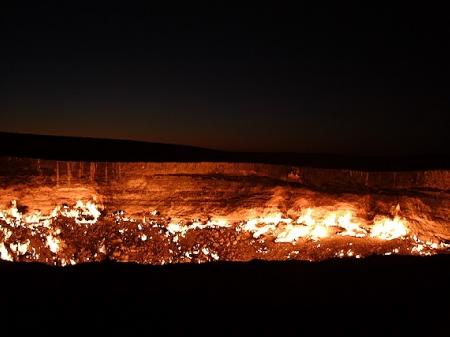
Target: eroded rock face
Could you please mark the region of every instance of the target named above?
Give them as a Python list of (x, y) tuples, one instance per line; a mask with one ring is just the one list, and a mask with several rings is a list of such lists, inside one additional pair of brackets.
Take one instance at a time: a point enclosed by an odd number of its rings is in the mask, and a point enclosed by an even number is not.
[(360, 190), (394, 190), (401, 189), (450, 191), (450, 170), (399, 171), (395, 172), (378, 171), (365, 171), (338, 169), (325, 169), (254, 163), (193, 162), (193, 163), (170, 162), (160, 163), (144, 162), (140, 163), (112, 162), (84, 162), (47, 160), (7, 157), (0, 157), (0, 174), (2, 185), (12, 183), (14, 179), (21, 179), (21, 177), (38, 177), (48, 184), (60, 184), (69, 185), (78, 183), (95, 182), (99, 184), (134, 176), (187, 175), (198, 175), (209, 176), (213, 175), (232, 176), (245, 176), (264, 177), (276, 180), (290, 182), (298, 182), (309, 187), (336, 188), (348, 191), (356, 188)]
[[(54, 222), (64, 232), (56, 235), (51, 226), (35, 236), (42, 236), (42, 241), (26, 237), (30, 232), (16, 230), (11, 237), (15, 239), (0, 248), (5, 256), (15, 252), (17, 256), (25, 241), (31, 239), (38, 248), (40, 241), (45, 250), (39, 256), (45, 256), (44, 262), (49, 262), (61, 234), (68, 252), (62, 261), (88, 261), (106, 257), (124, 261), (133, 256), (133, 262), (158, 263), (162, 261), (183, 262), (190, 259), (185, 254), (205, 249), (230, 260), (247, 260), (255, 258), (274, 259), (298, 258), (303, 259), (321, 259), (340, 255), (348, 243), (354, 245), (348, 254), (363, 256), (364, 249), (370, 249), (372, 253), (398, 251), (404, 254), (419, 242), (442, 243), (444, 248), (450, 238), (450, 171), (442, 170), (427, 171), (369, 172), (346, 170), (319, 169), (249, 163), (140, 163), (68, 162), (2, 157), (0, 161), (0, 209), (5, 209), (13, 199), (18, 201), (17, 209), (25, 216), (38, 210), (43, 214), (50, 214), (55, 206), (74, 205), (77, 200), (92, 200), (104, 210), (96, 226), (83, 229), (86, 233), (78, 235), (76, 224), (62, 217), (55, 217)], [(308, 209), (321, 214), (351, 212), (352, 217), (366, 228), (367, 241), (343, 240), (338, 231), (334, 240), (322, 238), (322, 246), (311, 233), (301, 239), (303, 248), (308, 247), (308, 254), (291, 253), (298, 250), (297, 241), (275, 244), (277, 236), (283, 239), (282, 231), (286, 231), (286, 224), (265, 224), (271, 228), (255, 244), (253, 234), (239, 234), (241, 224), (269, 215), (277, 214), (295, 222)], [(380, 252), (377, 239), (369, 239), (371, 227), (379, 215), (392, 218), (399, 216), (408, 223), (408, 241), (385, 243)], [(173, 233), (166, 228), (172, 223), (194, 223), (202, 224), (188, 235), (183, 250), (173, 247)], [(212, 218), (226, 219), (230, 227), (212, 229), (205, 234), (197, 233)], [(142, 227), (148, 226), (148, 219), (155, 216), (154, 209), (162, 215), (151, 221), (158, 226), (143, 232)], [(118, 224), (113, 213), (123, 209), (128, 218)], [(96, 247), (84, 247), (81, 241), (83, 236)], [(136, 233), (127, 244), (124, 240), (125, 232)], [(76, 257), (78, 250), (82, 251), (83, 257)], [(164, 258), (158, 255), (158, 251), (165, 252)], [(195, 247), (203, 242), (212, 244)], [(202, 237), (201, 242), (196, 242), (196, 237)], [(316, 252), (316, 247), (322, 247), (322, 251)], [(208, 252), (208, 259), (215, 259)], [(241, 248), (233, 250), (233, 244)], [(102, 247), (95, 245), (102, 241)], [(154, 238), (150, 245), (149, 237)]]
[(390, 203), (400, 203), (403, 211), (411, 212), (418, 211), (430, 218), (449, 220), (450, 171), (442, 170), (426, 171), (374, 172), (305, 168), (263, 164), (241, 163), (135, 163), (71, 162), (10, 158), (0, 158), (0, 204), (4, 205), (14, 199), (29, 207), (49, 211), (59, 204), (81, 199), (89, 200), (94, 196), (108, 208), (126, 209), (130, 214), (152, 208), (164, 210), (175, 216), (206, 216), (210, 213), (230, 214), (237, 210), (247, 209), (278, 208), (284, 212), (295, 206), (304, 206), (310, 201), (311, 205), (324, 205), (331, 199), (347, 204), (359, 199), (360, 208), (367, 212), (372, 208), (380, 208), (380, 200), (386, 200)]

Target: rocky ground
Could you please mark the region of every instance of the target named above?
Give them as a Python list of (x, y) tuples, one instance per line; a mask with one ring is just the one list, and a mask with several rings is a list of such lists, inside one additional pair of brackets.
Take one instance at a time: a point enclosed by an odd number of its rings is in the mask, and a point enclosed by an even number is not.
[(277, 242), (273, 236), (267, 235), (254, 236), (252, 232), (243, 229), (242, 224), (233, 224), (228, 227), (210, 226), (203, 224), (203, 228), (193, 228), (192, 224), (186, 224), (182, 227), (171, 228), (170, 219), (157, 215), (147, 214), (145, 220), (136, 220), (117, 213), (104, 213), (93, 223), (81, 223), (76, 219), (60, 215), (52, 219), (51, 225), (12, 225), (0, 220), (0, 228), (2, 259), (24, 262), (36, 261), (54, 265), (68, 265), (88, 262), (108, 260), (123, 262), (134, 262), (146, 264), (199, 263), (213, 261), (288, 260), (302, 260), (317, 261), (337, 257), (363, 258), (373, 254), (384, 255), (398, 254), (429, 255), (440, 253), (448, 253), (450, 245), (443, 243), (422, 242), (418, 239), (409, 236), (390, 240), (384, 240), (368, 237), (357, 237), (333, 235), (321, 238), (300, 238), (292, 242)]

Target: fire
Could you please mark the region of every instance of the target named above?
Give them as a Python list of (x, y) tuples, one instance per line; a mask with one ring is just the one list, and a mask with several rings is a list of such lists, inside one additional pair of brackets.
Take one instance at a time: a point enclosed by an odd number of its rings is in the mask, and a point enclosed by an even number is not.
[(30, 240), (28, 239), (23, 243), (20, 242), (16, 243), (12, 243), (10, 244), (10, 248), (11, 250), (19, 255), (24, 255), (27, 253), (29, 245), (30, 245)]
[[(372, 245), (380, 241), (391, 241), (395, 239), (408, 239), (409, 248), (400, 250), (392, 245), (384, 251), (385, 255), (404, 253), (430, 255), (434, 251), (447, 250), (450, 246), (446, 242), (420, 240), (409, 227), (408, 221), (400, 215), (400, 209), (398, 205), (390, 215), (377, 215), (371, 220), (357, 216), (355, 210), (343, 207), (310, 207), (297, 210), (290, 210), (288, 214), (280, 212), (266, 213), (238, 221), (231, 221), (225, 216), (217, 216), (205, 221), (198, 219), (164, 221), (157, 211), (152, 212), (148, 219), (140, 214), (139, 218), (125, 217), (125, 211), (112, 212), (111, 217), (118, 224), (132, 224), (138, 230), (137, 239), (143, 244), (151, 244), (156, 234), (148, 232), (148, 228), (157, 228), (171, 244), (177, 247), (178, 253), (190, 259), (201, 252), (214, 260), (222, 259), (212, 248), (197, 246), (190, 251), (182, 251), (180, 244), (185, 244), (185, 239), (190, 231), (217, 230), (235, 231), (235, 235), (249, 233), (252, 244), (259, 245), (267, 243), (288, 249), (280, 245), (288, 243), (298, 247), (303, 245), (329, 251), (337, 257), (352, 257), (359, 258), (365, 255), (365, 251), (351, 245), (359, 240), (371, 240)], [(60, 226), (56, 227), (54, 223), (58, 217), (66, 218), (80, 226), (80, 230), (85, 231), (98, 222), (106, 216), (102, 206), (93, 201), (85, 201), (79, 200), (71, 206), (67, 205), (57, 206), (47, 215), (38, 210), (27, 214), (22, 214), (17, 202), (13, 200), (9, 208), (0, 212), (0, 259), (11, 261), (18, 259), (39, 259), (40, 254), (61, 258), (61, 264), (76, 263), (75, 256), (62, 256), (69, 244), (65, 236), (62, 240)], [(129, 235), (129, 227), (118, 227), (119, 235)], [(107, 252), (103, 238), (97, 251), (103, 254)], [(267, 254), (269, 248), (257, 246), (256, 251), (261, 254)], [(341, 245), (345, 240), (348, 236), (348, 247), (344, 248), (335, 246), (337, 241)], [(29, 239), (18, 233), (23, 233), (23, 229), (30, 231)], [(36, 245), (38, 241), (45, 251), (37, 250)], [(233, 247), (238, 241), (226, 244)], [(168, 253), (175, 254), (172, 246)], [(215, 237), (223, 241), (216, 233)]]
[(312, 218), (313, 209), (309, 208), (307, 208), (305, 213), (300, 216), (297, 220), (298, 225), (299, 224), (303, 224), (307, 226), (313, 226), (316, 224), (316, 220)]
[(384, 240), (390, 240), (398, 238), (405, 237), (408, 233), (408, 229), (405, 224), (405, 221), (400, 218), (397, 215), (394, 219), (384, 218), (379, 218), (374, 220), (374, 224), (371, 230), (370, 236), (376, 238)]
[(315, 225), (311, 232), (311, 239), (316, 241), (318, 239), (327, 237), (329, 235), (327, 227), (326, 227), (322, 225)]
[(253, 233), (254, 239), (262, 235), (267, 234), (271, 235), (276, 234), (275, 242), (294, 242), (301, 238), (309, 238), (316, 241), (322, 238), (329, 237), (333, 233), (332, 227), (341, 231), (337, 235), (345, 236), (362, 237), (367, 236), (367, 232), (361, 225), (353, 221), (351, 210), (326, 211), (321, 209), (306, 208), (300, 215), (294, 223), (292, 218), (283, 218), (281, 214), (277, 214), (261, 218), (255, 218), (248, 221), (242, 228)]
[[(368, 236), (384, 240), (391, 240), (404, 237), (409, 233), (405, 220), (396, 215), (393, 219), (385, 216), (376, 216), (371, 226), (364, 225), (354, 218), (350, 210), (341, 209), (334, 211), (328, 211), (321, 208), (306, 208), (300, 214), (296, 220), (284, 216), (279, 212), (249, 219), (240, 225), (239, 229), (250, 232), (255, 239), (264, 235), (273, 236), (276, 242), (295, 242), (301, 238), (309, 238), (313, 240), (317, 240), (328, 237), (333, 234), (333, 227), (339, 236), (350, 236), (360, 238)], [(79, 199), (73, 207), (66, 206), (57, 207), (48, 215), (42, 215), (39, 210), (24, 217), (17, 207), (17, 202), (13, 200), (9, 209), (0, 212), (0, 219), (12, 227), (41, 225), (50, 229), (51, 220), (59, 215), (74, 219), (77, 224), (95, 224), (101, 215), (100, 207), (91, 201), (84, 202)], [(212, 219), (205, 223), (198, 221), (192, 221), (189, 225), (173, 222), (168, 224), (167, 229), (169, 233), (185, 235), (190, 230), (212, 228), (226, 228), (231, 226), (230, 222), (224, 217)], [(53, 240), (47, 239), (50, 247), (57, 247)], [(400, 210), (397, 205), (396, 212)]]
[(315, 241), (329, 236), (330, 234), (329, 226), (335, 226), (335, 220), (336, 216), (334, 213), (329, 215), (322, 221), (314, 217), (315, 210), (311, 208), (307, 208), (298, 218), (294, 225), (286, 226), (277, 236), (275, 242), (290, 242), (294, 243), (296, 241), (300, 238), (310, 238)]
[(6, 248), (5, 244), (2, 241), (0, 244), (0, 259), (2, 260), (9, 261), (13, 261), (13, 259), (11, 255), (7, 249)]
[(274, 214), (266, 215), (266, 216), (249, 219), (243, 226), (242, 224), (242, 229), (246, 231), (252, 232), (254, 238), (258, 238), (262, 235), (267, 233), (275, 231), (277, 225), (282, 223), (286, 224), (290, 224), (293, 220), (289, 218), (283, 218), (282, 213), (276, 213)]
[(60, 242), (60, 240), (51, 235), (47, 235), (46, 238), (46, 243), (49, 248), (51, 252), (56, 254), (59, 250)]
[(344, 215), (340, 216), (337, 221), (337, 226), (343, 229), (344, 229), (344, 231), (340, 233), (339, 234), (339, 235), (344, 236), (363, 237), (367, 235), (367, 231), (359, 224), (352, 222), (352, 215), (350, 211), (346, 211)]
[(298, 240), (300, 238), (306, 237), (310, 234), (311, 230), (311, 228), (307, 226), (300, 225), (296, 225), (288, 224), (277, 236), (275, 240), (275, 242), (294, 242)]
[(41, 214), (41, 211), (37, 210), (35, 212), (25, 216), (17, 209), (17, 200), (11, 200), (11, 207), (7, 210), (0, 211), (0, 220), (2, 220), (13, 227), (19, 226), (28, 227), (33, 227), (33, 225), (41, 225), (48, 228), (52, 219), (57, 217), (60, 213), (63, 217), (73, 218), (77, 224), (93, 224), (97, 222), (101, 214), (99, 207), (95, 202), (87, 201), (85, 204), (82, 200), (78, 200), (73, 208), (66, 205), (62, 206), (63, 207), (58, 206), (53, 209), (50, 214), (46, 215)]
[(70, 209), (68, 207), (64, 207), (60, 212), (64, 217), (74, 218), (77, 224), (92, 224), (96, 223), (101, 214), (101, 213), (94, 202), (88, 201), (85, 204), (82, 200), (78, 200), (74, 208)]
[(206, 224), (200, 223), (202, 222), (196, 221), (193, 222), (189, 225), (183, 225), (179, 223), (173, 222), (169, 223), (167, 227), (168, 232), (171, 234), (180, 234), (184, 237), (189, 230), (198, 229), (214, 228), (225, 227), (230, 227), (230, 225), (227, 220), (221, 219), (217, 219), (215, 220), (209, 220)]
[(15, 225), (20, 223), (22, 219), (22, 215), (19, 211), (17, 207), (17, 203), (15, 199), (11, 201), (11, 206), (8, 210), (0, 211), (0, 220), (4, 221), (8, 224), (14, 227), (15, 227)]

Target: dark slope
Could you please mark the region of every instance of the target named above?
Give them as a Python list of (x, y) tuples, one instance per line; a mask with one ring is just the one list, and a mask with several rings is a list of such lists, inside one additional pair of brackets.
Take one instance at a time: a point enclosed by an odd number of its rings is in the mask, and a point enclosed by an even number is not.
[(394, 170), (450, 169), (450, 156), (446, 155), (403, 156), (391, 157), (361, 156), (318, 154), (278, 153), (232, 152), (207, 149), (189, 146), (121, 140), (51, 136), (20, 134), (0, 132), (0, 156), (9, 156), (61, 160), (84, 161), (123, 161), (128, 162), (138, 161), (161, 162), (198, 162), (202, 161), (223, 162), (249, 162), (327, 168), (366, 170)]

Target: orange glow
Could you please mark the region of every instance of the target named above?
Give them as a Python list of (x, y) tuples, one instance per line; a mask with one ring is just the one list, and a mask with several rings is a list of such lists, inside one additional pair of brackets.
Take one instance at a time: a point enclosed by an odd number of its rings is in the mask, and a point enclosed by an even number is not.
[[(71, 223), (82, 230), (102, 224), (104, 217), (134, 224), (139, 232), (138, 239), (142, 242), (152, 242), (152, 236), (143, 232), (144, 227), (149, 225), (163, 229), (166, 238), (176, 245), (190, 233), (195, 231), (224, 230), (239, 233), (248, 233), (251, 240), (267, 241), (278, 245), (289, 244), (293, 245), (314, 244), (317, 250), (322, 249), (321, 245), (326, 244), (331, 248), (337, 242), (347, 242), (347, 248), (336, 248), (334, 256), (359, 258), (364, 255), (360, 248), (356, 253), (351, 240), (369, 243), (375, 245), (392, 241), (398, 239), (407, 240), (409, 254), (429, 255), (433, 252), (449, 248), (448, 243), (440, 241), (428, 241), (417, 236), (409, 227), (408, 221), (400, 216), (400, 209), (398, 205), (393, 215), (377, 215), (371, 220), (356, 216), (355, 210), (343, 207), (306, 207), (297, 211), (291, 210), (288, 215), (278, 212), (266, 212), (260, 210), (260, 215), (245, 218), (240, 221), (232, 220), (225, 215), (211, 217), (207, 220), (177, 219), (165, 223), (158, 220), (157, 211), (153, 211), (148, 216), (151, 220), (147, 221), (146, 216), (132, 217), (124, 217), (125, 212), (121, 211), (108, 214), (95, 200), (85, 201), (79, 200), (71, 205), (56, 206), (49, 214), (43, 214), (38, 210), (25, 214), (20, 212), (17, 202), (13, 200), (9, 208), (0, 212), (0, 259), (12, 261), (17, 258), (31, 253), (32, 258), (38, 259), (39, 255), (34, 251), (33, 240), (11, 235), (18, 229), (25, 228), (31, 231), (31, 236), (41, 233), (37, 237), (53, 256), (57, 256), (65, 245), (57, 219), (70, 219)], [(204, 247), (185, 253), (187, 259), (200, 252), (216, 261), (221, 257), (210, 248)], [(397, 254), (401, 253), (399, 248), (394, 247), (384, 251), (384, 255)], [(73, 259), (65, 259), (63, 265), (78, 263)], [(107, 253), (103, 242), (98, 251), (103, 254)], [(258, 214), (257, 210), (251, 210), (246, 214)], [(125, 235), (126, 229), (119, 229), (120, 235)], [(264, 254), (264, 250), (257, 250)]]

